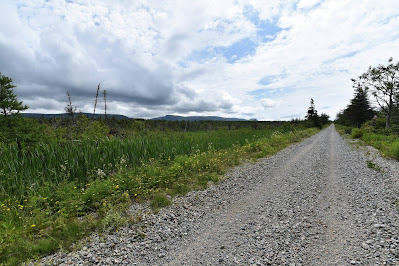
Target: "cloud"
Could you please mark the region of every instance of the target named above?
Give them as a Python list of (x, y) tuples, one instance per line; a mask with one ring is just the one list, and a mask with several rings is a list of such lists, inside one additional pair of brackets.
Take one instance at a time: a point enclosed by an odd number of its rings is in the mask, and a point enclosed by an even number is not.
[(276, 102), (270, 99), (264, 98), (262, 99), (261, 100), (261, 104), (266, 108), (274, 107), (276, 106)]
[(13, 78), (18, 98), (30, 106), (29, 112), (62, 112), (67, 101), (66, 92), (70, 92), (75, 105), (84, 112), (91, 112), (98, 82), (108, 93), (111, 112), (136, 117), (148, 118), (168, 114), (189, 115), (213, 115), (274, 120), (292, 117), (306, 112), (310, 98), (314, 97), (316, 106), (329, 106), (322, 110), (333, 117), (338, 110), (344, 108), (353, 94), (350, 79), (361, 74), (371, 65), (384, 64), (391, 56), (399, 60), (399, 2), (370, 0), (359, 3), (353, 1), (313, 0), (277, 1), (245, 0), (196, 1), (170, 1), (166, 4), (162, 2), (140, 0), (132, 2), (121, 1), (113, 3), (103, 0), (94, 2), (50, 0), (46, 2), (14, 0), (0, 1), (0, 70), (2, 74)]

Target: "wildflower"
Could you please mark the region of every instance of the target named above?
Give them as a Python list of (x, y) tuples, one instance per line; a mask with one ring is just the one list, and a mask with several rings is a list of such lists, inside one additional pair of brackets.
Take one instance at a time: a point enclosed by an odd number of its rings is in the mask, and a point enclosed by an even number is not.
[(98, 167), (97, 172), (98, 177), (100, 177), (101, 178), (106, 176), (105, 172), (101, 169), (99, 168)]
[(7, 208), (7, 211), (10, 211), (10, 208)]
[(115, 188), (118, 189), (119, 189), (119, 185), (116, 185)]
[(34, 224), (31, 225), (32, 229), (33, 228), (37, 226)]
[(46, 196), (43, 200), (47, 200)]

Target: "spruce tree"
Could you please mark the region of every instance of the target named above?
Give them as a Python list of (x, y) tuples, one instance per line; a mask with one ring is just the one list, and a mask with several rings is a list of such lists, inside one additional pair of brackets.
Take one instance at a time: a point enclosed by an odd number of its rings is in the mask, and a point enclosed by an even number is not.
[(372, 119), (374, 115), (374, 113), (369, 102), (368, 97), (368, 93), (367, 89), (363, 89), (358, 87), (355, 90), (355, 92), (354, 97), (346, 110), (344, 110), (344, 114), (346, 111), (346, 115), (348, 119), (353, 126), (359, 127), (365, 122)]
[(310, 126), (315, 127), (321, 127), (319, 116), (316, 109), (315, 110), (315, 106), (313, 98), (311, 98), (310, 106), (308, 109), (306, 117), (305, 117), (308, 122), (309, 122)]
[(16, 95), (13, 92), (13, 88), (17, 86), (15, 86), (10, 83), (12, 83), (12, 79), (8, 77), (4, 76), (3, 76), (0, 71), (0, 113), (5, 116), (8, 116), (13, 114), (17, 114), (21, 111), (28, 109), (28, 105), (23, 105), (22, 101), (18, 102)]
[(369, 89), (371, 94), (374, 98), (376, 102), (379, 106), (386, 116), (386, 128), (390, 128), (390, 120), (395, 108), (397, 104), (395, 101), (399, 92), (399, 61), (396, 63), (393, 62), (393, 58), (389, 58), (387, 66), (382, 65), (378, 65), (378, 67), (369, 67), (368, 71), (363, 74), (356, 79), (352, 79), (355, 88), (361, 88), (365, 90)]

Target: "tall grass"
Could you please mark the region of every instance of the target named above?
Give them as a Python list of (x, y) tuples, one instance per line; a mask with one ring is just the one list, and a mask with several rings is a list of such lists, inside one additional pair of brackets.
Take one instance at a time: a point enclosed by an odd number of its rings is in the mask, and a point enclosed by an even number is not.
[(122, 161), (130, 167), (137, 167), (151, 160), (162, 160), (173, 159), (177, 155), (188, 155), (198, 151), (205, 151), (211, 148), (218, 150), (229, 148), (236, 144), (241, 145), (269, 136), (274, 130), (255, 130), (243, 129), (241, 130), (226, 130), (184, 133), (177, 132), (169, 133), (153, 133), (138, 135), (134, 137), (124, 138), (96, 139), (98, 140), (86, 139), (75, 141), (40, 143), (34, 147), (19, 150), (17, 144), (1, 144), (0, 149), (0, 200), (12, 196), (21, 200), (44, 184), (58, 184), (66, 179), (76, 181), (81, 185), (88, 183), (95, 173), (109, 173), (116, 170)]
[(318, 129), (310, 129), (282, 134), (274, 130), (239, 129), (189, 133), (150, 133), (124, 139), (119, 138), (43, 143), (33, 148), (27, 148), (20, 151), (14, 146), (2, 145), (0, 157), (2, 176), (1, 182), (2, 196), (0, 200), (0, 264), (12, 265), (19, 264), (27, 259), (50, 253), (61, 247), (68, 250), (72, 244), (95, 230), (102, 232), (110, 232), (134, 218), (126, 212), (132, 200), (152, 200), (151, 205), (155, 210), (170, 203), (169, 196), (182, 195), (193, 189), (207, 188), (209, 182), (218, 182), (220, 175), (231, 166), (237, 165), (245, 158), (258, 158), (270, 155), (295, 142), (316, 133)]

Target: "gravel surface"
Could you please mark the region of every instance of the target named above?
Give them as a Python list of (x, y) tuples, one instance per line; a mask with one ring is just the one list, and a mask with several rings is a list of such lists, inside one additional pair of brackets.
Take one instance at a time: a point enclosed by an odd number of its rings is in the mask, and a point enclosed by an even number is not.
[[(225, 180), (202, 191), (190, 192), (187, 196), (176, 198), (173, 205), (153, 215), (145, 206), (132, 206), (132, 212), (142, 209), (143, 222), (120, 230), (116, 234), (100, 237), (94, 234), (81, 250), (68, 254), (58, 253), (41, 260), (42, 264), (83, 265), (102, 265), (115, 264), (138, 265), (360, 265), (399, 265), (399, 211), (394, 203), (398, 200), (399, 182), (399, 165), (397, 161), (383, 159), (373, 150), (360, 150), (341, 138), (333, 125), (299, 144), (293, 145), (273, 156), (259, 161), (255, 164), (245, 164), (230, 171)], [(382, 170), (366, 167), (370, 160)]]

